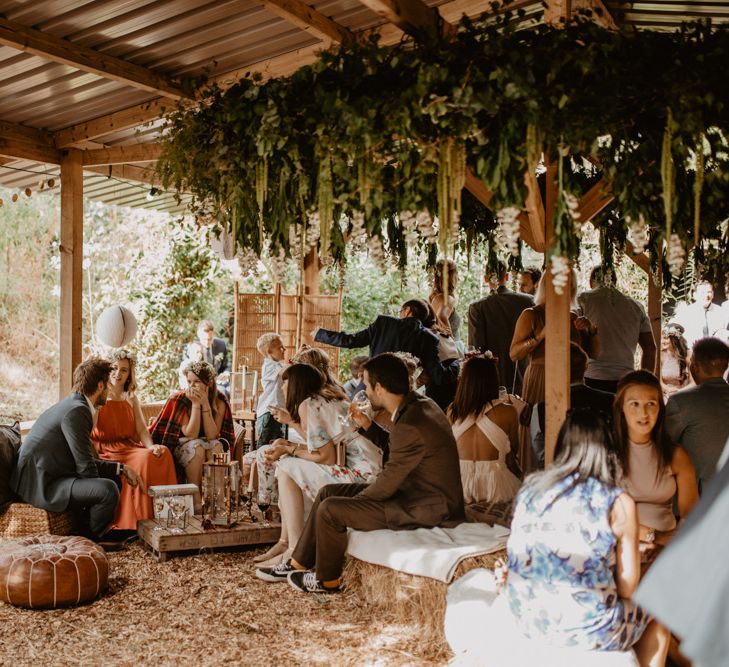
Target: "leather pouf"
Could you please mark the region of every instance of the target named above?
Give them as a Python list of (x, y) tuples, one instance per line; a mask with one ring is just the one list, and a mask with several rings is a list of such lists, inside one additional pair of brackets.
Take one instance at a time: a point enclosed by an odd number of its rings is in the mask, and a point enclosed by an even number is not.
[(109, 565), (106, 554), (102, 548), (86, 538), (75, 536), (38, 535), (0, 543), (0, 600), (16, 606), (35, 609), (73, 606), (94, 599), (107, 589)]

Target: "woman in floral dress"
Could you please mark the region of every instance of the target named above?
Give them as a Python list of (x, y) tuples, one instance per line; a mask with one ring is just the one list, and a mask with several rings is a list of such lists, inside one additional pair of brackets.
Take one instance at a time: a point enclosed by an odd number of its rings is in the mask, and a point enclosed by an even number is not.
[(617, 485), (621, 477), (621, 467), (608, 430), (602, 419), (588, 410), (575, 410), (568, 415), (558, 437), (554, 464), (549, 470), (531, 475), (519, 492), (507, 548), (508, 564), (506, 595), (517, 625), (526, 636), (552, 645), (578, 647), (584, 650), (635, 650), (640, 666), (660, 667), (665, 664), (669, 633), (631, 600), (640, 578), (638, 523), (635, 501)]
[(346, 424), (349, 405), (343, 393), (332, 388), (321, 371), (308, 364), (294, 364), (282, 372), (287, 409), (278, 411), (276, 418), (283, 423), (289, 422), (304, 437), (305, 443), (294, 443), (281, 439), (275, 441), (266, 451), (266, 457), (269, 462), (277, 461), (276, 476), (278, 484), (282, 527), (281, 540), (287, 542), (287, 550), (266, 565), (287, 561), (302, 531), (306, 509), (313, 502), (320, 488), (331, 483), (369, 483), (382, 468), (382, 453), (375, 445)]

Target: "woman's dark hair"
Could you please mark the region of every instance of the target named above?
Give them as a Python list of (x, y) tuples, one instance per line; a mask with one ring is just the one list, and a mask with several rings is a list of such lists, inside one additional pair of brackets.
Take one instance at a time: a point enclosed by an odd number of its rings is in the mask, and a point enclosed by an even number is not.
[(363, 371), (367, 372), (369, 383), (373, 389), (378, 383), (387, 391), (393, 394), (400, 395), (405, 395), (409, 393), (410, 389), (410, 375), (406, 363), (395, 354), (389, 353), (383, 353), (371, 358), (363, 364)]
[(448, 411), (451, 421), (456, 422), (464, 419), (471, 415), (476, 416), (480, 415), (484, 408), (499, 396), (499, 376), (497, 364), (493, 358), (479, 356), (468, 359), (462, 364), (454, 399)]
[(225, 400), (223, 395), (217, 390), (216, 379), (217, 375), (213, 366), (205, 361), (190, 362), (184, 369), (184, 374), (192, 373), (207, 386), (208, 400), (211, 410), (211, 415), (214, 420), (217, 416), (216, 400), (219, 396)]
[(295, 423), (300, 423), (299, 408), (302, 402), (311, 397), (320, 394), (326, 382), (326, 377), (322, 371), (309, 364), (303, 363), (297, 363), (287, 367), (281, 374), (281, 379), (288, 382), (286, 397), (286, 408)]
[(592, 478), (597, 480), (610, 487), (617, 487), (621, 478), (622, 469), (610, 430), (604, 420), (591, 409), (582, 408), (569, 411), (558, 434), (553, 465), (547, 470), (533, 474), (524, 482), (530, 493), (546, 491), (568, 476), (574, 475), (574, 484), (562, 492), (566, 492), (571, 488)]
[(295, 364), (307, 364), (313, 366), (323, 374), (325, 378), (325, 383), (321, 392), (322, 396), (328, 400), (337, 399), (343, 399), (347, 398), (346, 393), (333, 374), (330, 365), (330, 359), (328, 353), (321, 348), (308, 346), (305, 343), (296, 353), (291, 361)]
[(456, 264), (453, 260), (441, 258), (437, 261), (434, 269), (432, 294), (443, 294), (443, 280), (447, 266), (448, 284), (448, 288), (449, 294), (454, 294), (458, 281), (458, 269)]
[(433, 309), (428, 302), (421, 299), (411, 299), (402, 304), (401, 310), (407, 308), (410, 310), (412, 316), (417, 319), (427, 328), (431, 328), (435, 322), (435, 314)]
[(655, 389), (659, 408), (659, 412), (651, 437), (658, 454), (659, 464), (657, 474), (660, 475), (671, 463), (675, 449), (675, 445), (665, 432), (665, 406), (660, 382), (654, 374), (644, 369), (627, 373), (619, 380), (616, 396), (613, 405), (613, 425), (615, 432), (615, 445), (625, 475), (629, 476), (629, 444), (627, 423), (624, 416), (623, 409), (626, 391), (629, 387), (639, 385), (646, 386)]

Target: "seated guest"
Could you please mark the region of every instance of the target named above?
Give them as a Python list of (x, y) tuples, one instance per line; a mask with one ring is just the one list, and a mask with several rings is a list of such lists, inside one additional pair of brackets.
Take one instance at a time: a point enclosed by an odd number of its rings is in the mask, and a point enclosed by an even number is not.
[(284, 435), (283, 427), (271, 414), (270, 407), (283, 407), (284, 399), (280, 375), (286, 366), (284, 362), (285, 349), (281, 336), (276, 333), (265, 333), (258, 338), (256, 345), (258, 351), (264, 358), (261, 370), (261, 376), (262, 392), (258, 399), (256, 409), (256, 442), (258, 447), (268, 444)]
[[(231, 409), (224, 395), (216, 387), (215, 372), (212, 366), (203, 361), (190, 364), (185, 373), (190, 387), (187, 391), (173, 394), (167, 401), (160, 414), (151, 425), (150, 430), (154, 443), (167, 446), (171, 451), (176, 462), (184, 471), (187, 482), (201, 486), (203, 462), (212, 458), (212, 454), (223, 451), (223, 440), (232, 449), (234, 441), (234, 433)], [(195, 513), (199, 514), (201, 510), (201, 499), (199, 491), (194, 494)]]
[[(573, 342), (570, 345), (570, 405), (572, 409), (589, 408), (602, 417), (608, 424), (612, 424), (612, 407), (614, 399), (613, 394), (590, 387), (584, 383), (584, 374), (587, 367), (588, 359), (587, 355), (579, 345)], [(532, 415), (532, 440), (535, 456), (540, 468), (544, 468), (545, 403), (540, 401)]]
[(653, 543), (665, 545), (673, 535), (677, 524), (673, 509), (675, 498), (680, 518), (685, 518), (699, 498), (694, 466), (686, 450), (673, 442), (665, 431), (665, 410), (660, 383), (656, 376), (647, 371), (633, 371), (623, 376), (619, 382), (613, 409), (613, 425), (616, 436), (615, 443), (624, 477), (621, 484), (636, 502), (639, 522), (639, 537), (648, 550)]
[(329, 355), (324, 349), (317, 347), (312, 347), (304, 344), (291, 359), (291, 364), (308, 364), (316, 368), (324, 374), (325, 378), (325, 386), (336, 393), (340, 393), (344, 392), (343, 386), (339, 383), (331, 369), (331, 364)]
[(325, 386), (323, 373), (308, 364), (293, 364), (282, 373), (286, 397), (286, 420), (305, 437), (305, 443), (293, 443), (279, 438), (265, 451), (268, 462), (277, 462), (276, 471), (282, 525), (280, 543), (288, 542), (288, 550), (279, 556), (283, 565), (270, 570), (263, 566), (255, 574), (265, 581), (283, 581), (287, 577), (278, 575), (280, 571), (288, 572), (287, 563), (298, 540), (303, 526), (305, 502), (312, 502), (320, 488), (330, 483), (366, 483), (372, 480), (382, 468), (382, 453), (374, 444), (354, 430), (345, 427), (349, 404), (341, 390), (334, 392)]
[[(433, 276), (432, 291), (427, 300), (434, 312), (438, 328), (455, 340), (459, 339), (460, 317), (456, 310), (458, 299), (456, 292), (458, 284), (458, 271), (457, 266), (453, 260), (445, 259), (439, 259), (436, 263)], [(447, 281), (448, 299), (445, 298), (444, 289), (444, 277)]]
[(182, 390), (186, 390), (189, 386), (185, 372), (190, 363), (198, 362), (203, 360), (203, 347), (198, 341), (194, 341), (187, 344), (185, 349), (185, 353), (178, 369), (178, 375), (179, 385)]
[(419, 299), (411, 299), (402, 305), (399, 318), (383, 315), (378, 316), (375, 321), (366, 328), (353, 334), (331, 331), (321, 328), (315, 332), (315, 341), (339, 347), (354, 348), (369, 346), (370, 358), (385, 352), (409, 352), (419, 359), (428, 378), (427, 389), (432, 385), (437, 387), (444, 383), (455, 382), (458, 372), (458, 363), (439, 362), (439, 337), (429, 328), (434, 322), (433, 312), (428, 303)]
[(88, 526), (81, 531), (97, 541), (111, 527), (120, 497), (118, 485), (119, 477), (123, 475), (131, 485), (140, 483), (136, 472), (120, 463), (95, 459), (90, 438), (95, 410), (106, 402), (111, 363), (99, 358), (90, 358), (77, 366), (73, 375), (73, 393), (44, 412), (35, 422), (20, 449), (18, 461), (9, 483), (13, 491), (25, 502), (50, 512), (62, 512), (69, 509), (80, 516), (88, 511)]
[(558, 436), (553, 467), (528, 477), (518, 495), (508, 543), (506, 596), (516, 624), (527, 637), (553, 645), (603, 651), (635, 650), (641, 667), (664, 665), (669, 634), (630, 599), (637, 587), (640, 576), (638, 525), (635, 501), (620, 488), (621, 466), (606, 423), (590, 410), (580, 409), (568, 414)]
[[(229, 395), (230, 371), (227, 346), (224, 340), (215, 336), (215, 330), (211, 320), (202, 320), (198, 323), (197, 330), (197, 339), (202, 349), (202, 359), (213, 367), (216, 374), (216, 380), (218, 388), (224, 393), (226, 397)], [(197, 359), (188, 358), (183, 355), (183, 361), (193, 362)]]
[(143, 484), (133, 486), (122, 481), (120, 501), (114, 521), (114, 529), (137, 530), (137, 521), (153, 517), (151, 499), (147, 493), (147, 488), (152, 485), (167, 485), (177, 483), (174, 462), (170, 450), (162, 445), (155, 445), (144, 421), (139, 401), (136, 395), (136, 357), (126, 349), (118, 349), (111, 353), (111, 370), (107, 400), (98, 410), (98, 418), (91, 434), (91, 438), (101, 459), (108, 461), (120, 462), (137, 473)]
[(447, 412), (457, 444), (460, 461), (461, 480), (466, 504), (501, 502), (512, 500), (521, 486), (520, 471), (516, 464), (514, 452), (518, 447), (518, 415), (515, 407), (499, 398), (499, 382), (497, 365), (493, 358), (481, 357), (471, 357), (463, 364), (454, 401)]
[[(464, 520), (463, 491), (461, 485), (457, 447), (449, 424), (442, 410), (430, 399), (409, 391), (409, 378), (406, 365), (394, 355), (385, 353), (371, 359), (364, 365), (364, 377), (367, 394), (374, 410), (384, 408), (392, 414), (392, 429), (389, 436), (389, 457), (382, 470), (371, 484), (338, 484), (325, 486), (318, 494), (289, 565), (288, 579), (291, 585), (304, 592), (334, 592), (339, 590), (344, 557), (347, 545), (347, 529), (368, 531), (380, 529), (412, 529), (420, 527), (453, 526)], [(352, 405), (350, 412), (372, 440), (388, 436)], [(316, 567), (314, 573), (305, 570)]]
[(362, 367), (369, 357), (365, 355), (357, 355), (351, 358), (349, 366), (349, 370), (352, 377), (344, 384), (344, 389), (349, 398), (352, 399), (357, 392), (361, 390), (362, 386)]
[(673, 394), (666, 404), (666, 433), (687, 451), (694, 464), (700, 488), (704, 487), (714, 475), (720, 457), (729, 436), (729, 385), (723, 376), (729, 364), (729, 346), (717, 338), (701, 338), (693, 346), (690, 370), (696, 385)]
[(683, 326), (674, 323), (666, 326), (662, 332), (661, 343), (661, 381), (665, 400), (678, 391), (688, 386), (690, 382), (688, 363), (688, 351), (686, 341), (683, 336)]

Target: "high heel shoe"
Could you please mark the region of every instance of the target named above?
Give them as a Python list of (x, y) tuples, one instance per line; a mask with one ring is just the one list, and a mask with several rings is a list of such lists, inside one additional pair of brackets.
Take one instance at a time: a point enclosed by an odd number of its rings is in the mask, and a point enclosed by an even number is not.
[(288, 543), (280, 540), (264, 553), (256, 556), (252, 559), (254, 563), (261, 563), (281, 554), (285, 552), (288, 548)]

